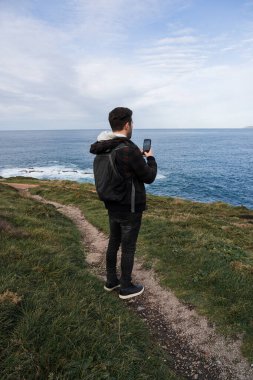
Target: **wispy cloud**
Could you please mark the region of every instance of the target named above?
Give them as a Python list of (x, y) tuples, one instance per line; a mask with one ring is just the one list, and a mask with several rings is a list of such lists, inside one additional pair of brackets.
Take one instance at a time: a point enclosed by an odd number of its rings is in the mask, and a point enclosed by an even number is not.
[(206, 52), (202, 47), (199, 40), (196, 36), (190, 34), (188, 35), (183, 35), (163, 38), (156, 41), (146, 48), (140, 50), (140, 61), (146, 66), (152, 67), (154, 69), (161, 70), (171, 77), (177, 76), (181, 74), (191, 72), (200, 68), (206, 60)]

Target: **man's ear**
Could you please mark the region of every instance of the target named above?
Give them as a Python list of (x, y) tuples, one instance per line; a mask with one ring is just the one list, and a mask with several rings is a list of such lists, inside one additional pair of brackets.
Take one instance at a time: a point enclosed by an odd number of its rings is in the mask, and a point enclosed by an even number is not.
[(128, 122), (124, 125), (123, 129), (126, 130), (130, 127), (130, 122)]

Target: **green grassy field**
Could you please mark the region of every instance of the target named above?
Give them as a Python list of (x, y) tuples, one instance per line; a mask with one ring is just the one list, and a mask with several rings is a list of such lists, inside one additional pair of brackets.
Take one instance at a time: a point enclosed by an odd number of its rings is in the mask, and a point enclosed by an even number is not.
[[(80, 242), (80, 236), (75, 226), (52, 207), (40, 204), (31, 200), (23, 198), (13, 189), (0, 183), (0, 341), (0, 367), (1, 379), (62, 379), (109, 380), (180, 379), (170, 369), (170, 358), (154, 344), (143, 322), (115, 296), (109, 295), (103, 290), (102, 283), (89, 273), (86, 267), (83, 247)], [(90, 215), (92, 210), (89, 198), (97, 205), (94, 194), (89, 192), (86, 187), (72, 189), (71, 184), (66, 184), (61, 188), (58, 183), (53, 182), (40, 189), (47, 198), (57, 198), (61, 202), (82, 204), (82, 209), (89, 205)], [(101, 221), (99, 216), (101, 207), (97, 209), (97, 225), (105, 228), (105, 213)], [(96, 218), (94, 210), (91, 218)]]
[[(137, 254), (143, 257), (147, 268), (152, 267), (156, 270), (163, 285), (171, 288), (180, 299), (195, 306), (199, 313), (208, 316), (209, 320), (224, 334), (235, 336), (243, 334), (243, 340), (242, 353), (252, 362), (253, 356), (253, 212), (243, 207), (234, 207), (221, 203), (210, 204), (196, 203), (168, 197), (159, 197), (148, 195), (149, 208), (145, 213), (137, 248)], [(102, 203), (98, 200), (93, 186), (89, 184), (80, 184), (66, 181), (62, 182), (46, 182), (32, 191), (48, 199), (56, 200), (65, 204), (75, 204), (80, 208), (89, 221), (104, 232), (108, 234), (107, 214)]]

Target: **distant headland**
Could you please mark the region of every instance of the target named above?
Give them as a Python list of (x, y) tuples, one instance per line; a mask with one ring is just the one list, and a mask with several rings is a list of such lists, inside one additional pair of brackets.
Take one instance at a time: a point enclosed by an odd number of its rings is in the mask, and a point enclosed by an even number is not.
[(249, 128), (253, 129), (253, 126), (247, 126), (245, 127), (243, 128)]

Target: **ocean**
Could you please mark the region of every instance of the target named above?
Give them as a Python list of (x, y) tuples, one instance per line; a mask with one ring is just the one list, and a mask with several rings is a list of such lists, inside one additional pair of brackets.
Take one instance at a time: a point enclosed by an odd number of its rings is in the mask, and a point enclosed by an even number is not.
[[(222, 201), (234, 205), (243, 205), (253, 210), (253, 129), (244, 129), (160, 129), (134, 130), (132, 140), (141, 147), (144, 138), (151, 138), (153, 148), (158, 165), (158, 173), (155, 183), (146, 186), (148, 192), (153, 194), (179, 197), (195, 201), (206, 202)], [(7, 178), (13, 176), (25, 176), (43, 179), (66, 179), (81, 182), (94, 182), (92, 169), (93, 157), (89, 152), (90, 145), (101, 131), (97, 130), (57, 130), (53, 131), (0, 131), (0, 176)]]

